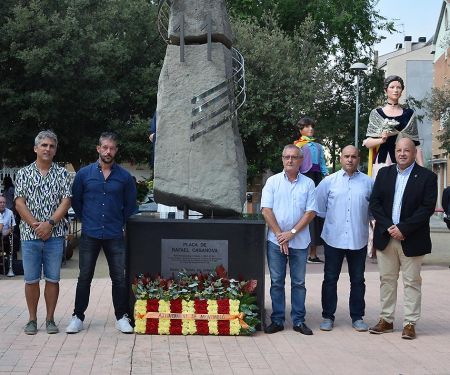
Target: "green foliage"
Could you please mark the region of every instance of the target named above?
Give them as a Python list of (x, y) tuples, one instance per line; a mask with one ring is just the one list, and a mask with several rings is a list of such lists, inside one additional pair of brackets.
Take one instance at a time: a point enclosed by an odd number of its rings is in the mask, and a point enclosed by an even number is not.
[(255, 326), (262, 322), (257, 318), (258, 314), (256, 311), (260, 310), (254, 303), (258, 297), (254, 296), (251, 296), (249, 291), (242, 296), (240, 300), (239, 311), (244, 313), (244, 322), (250, 327), (247, 329), (241, 328), (241, 333), (248, 334), (256, 331)]
[[(315, 138), (327, 146), (332, 152), (331, 162), (333, 167), (339, 158), (340, 151), (345, 145), (354, 143), (356, 89), (354, 73), (349, 70), (352, 63), (360, 60), (370, 67), (370, 74), (361, 73), (359, 132), (359, 146), (364, 138), (370, 110), (374, 108), (382, 97), (382, 73), (376, 69), (371, 56), (373, 45), (381, 39), (376, 32), (380, 30), (395, 31), (393, 22), (380, 15), (375, 8), (376, 0), (276, 0), (256, 1), (254, 7), (246, 7), (247, 1), (227, 0), (230, 8), (239, 20), (246, 19), (249, 24), (235, 21), (233, 27), (237, 35), (236, 46), (245, 56), (248, 87), (248, 101), (240, 116), (241, 126), (249, 168), (249, 177), (256, 175), (269, 166), (275, 172), (282, 169), (280, 157), (282, 147), (298, 137), (294, 124), (304, 115), (318, 119)], [(286, 101), (277, 87), (276, 82), (280, 65), (282, 71), (291, 73), (291, 82), (280, 80), (291, 87), (286, 89)], [(304, 41), (312, 47), (311, 53), (295, 55), (296, 51), (290, 47), (294, 41)], [(367, 148), (360, 147), (362, 159), (367, 158)], [(248, 33), (241, 32), (240, 27), (248, 28)], [(240, 32), (245, 36), (244, 40), (238, 36)], [(259, 65), (252, 62), (259, 57)], [(288, 67), (295, 62), (295, 68)], [(276, 40), (276, 46), (270, 41)], [(293, 72), (299, 68), (302, 72)], [(267, 35), (261, 37), (260, 32)]]
[(254, 17), (259, 19), (263, 15), (264, 10), (268, 8), (269, 4), (271, 4), (271, 0), (228, 0), (227, 3), (229, 13), (238, 18), (245, 19)]
[[(346, 64), (341, 60), (341, 64), (336, 64), (332, 69), (331, 81), (334, 88), (333, 93), (328, 100), (319, 104), (317, 109), (320, 113), (317, 123), (315, 134), (331, 152), (331, 156), (332, 172), (336, 171), (336, 163), (339, 163), (339, 158), (341, 150), (346, 146), (355, 142), (356, 85), (354, 75)], [(383, 92), (382, 85), (384, 78), (384, 73), (376, 68), (373, 62), (366, 58), (362, 60), (370, 68), (370, 74), (361, 73), (360, 86), (360, 102), (359, 115), (358, 142), (362, 164), (367, 160), (368, 154), (368, 149), (362, 146), (362, 142), (365, 138), (370, 111), (383, 101)], [(343, 65), (347, 67), (342, 69)]]
[(269, 168), (276, 172), (282, 170), (281, 155), (283, 147), (299, 138), (295, 125), (301, 117), (308, 115), (314, 117), (316, 113), (315, 103), (326, 99), (327, 91), (327, 68), (319, 48), (315, 41), (316, 28), (310, 18), (305, 21), (301, 29), (292, 36), (285, 33), (278, 25), (275, 15), (265, 13), (261, 20), (262, 26), (250, 19), (231, 19), (235, 45), (245, 58), (247, 90), (247, 101), (239, 114), (239, 126), (251, 174), (261, 173), (264, 169)]
[(239, 299), (247, 293), (252, 293), (256, 287), (257, 283), (255, 279), (246, 281), (242, 280), (228, 279), (226, 272), (222, 275), (219, 270), (224, 270), (222, 266), (216, 267), (216, 275), (212, 274), (202, 274), (201, 272), (194, 274), (187, 274), (186, 271), (180, 272), (178, 276), (179, 280), (175, 280), (173, 276), (167, 279), (159, 275), (152, 280), (148, 274), (139, 276), (139, 278), (135, 278), (133, 291), (137, 299), (143, 300), (154, 299), (160, 299), (168, 301), (172, 299), (182, 299), (188, 301), (198, 298), (202, 300), (207, 299), (211, 300), (226, 299)]
[(435, 121), (440, 121), (441, 128), (436, 136), (436, 139), (441, 142), (440, 148), (447, 156), (450, 152), (450, 90), (445, 87), (439, 88), (433, 87), (430, 95), (420, 102), (415, 101), (415, 104), (425, 109), (427, 115)]
[(371, 48), (380, 38), (377, 34), (377, 30), (387, 30), (391, 33), (395, 31), (393, 22), (380, 15), (375, 9), (377, 0), (309, 0), (305, 1), (291, 0), (275, 0), (276, 10), (280, 17), (281, 24), (284, 30), (291, 32), (300, 27), (302, 23), (309, 14), (319, 26), (321, 31), (318, 35), (318, 42), (331, 54), (336, 55), (343, 54), (344, 58), (351, 61), (365, 53), (369, 53)]
[(27, 1), (2, 1), (0, 19), (0, 157), (8, 159), (11, 164), (21, 165), (34, 160), (35, 156), (32, 151), (33, 139), (40, 130), (53, 129), (59, 137), (59, 148), (55, 159), (72, 163), (76, 169), (96, 159), (95, 145), (102, 131), (116, 131), (123, 139), (119, 155), (125, 160), (138, 159), (146, 163), (149, 152), (147, 132), (156, 104), (157, 82), (165, 47), (158, 34), (156, 26), (157, 5), (141, 0), (130, 1), (116, 0), (101, 2), (90, 0), (31, 0)]

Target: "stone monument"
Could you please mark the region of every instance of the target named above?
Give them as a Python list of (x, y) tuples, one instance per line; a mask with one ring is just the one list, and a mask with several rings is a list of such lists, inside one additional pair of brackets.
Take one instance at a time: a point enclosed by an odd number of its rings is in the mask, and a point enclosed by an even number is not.
[(246, 160), (243, 146), (238, 129), (237, 109), (245, 102), (245, 87), (243, 58), (232, 46), (231, 29), (225, 0), (175, 0), (168, 2), (161, 0), (160, 7), (170, 8), (166, 39), (169, 43), (159, 81), (157, 112), (157, 141), (155, 147), (154, 197), (156, 202), (171, 206), (184, 206), (207, 215), (226, 216), (240, 214), (245, 201), (246, 185)]

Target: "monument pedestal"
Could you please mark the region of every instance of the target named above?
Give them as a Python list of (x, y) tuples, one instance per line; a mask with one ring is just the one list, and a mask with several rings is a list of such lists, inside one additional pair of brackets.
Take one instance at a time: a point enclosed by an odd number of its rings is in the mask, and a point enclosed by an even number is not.
[[(129, 281), (128, 314), (132, 318), (135, 298), (130, 289), (135, 277), (148, 272), (153, 279), (158, 274), (168, 278), (171, 274), (165, 274), (171, 270), (178, 280), (177, 270), (184, 265), (188, 274), (198, 272), (203, 263), (205, 271), (208, 267), (207, 262), (219, 261), (228, 263), (223, 265), (228, 273), (228, 277), (238, 279), (240, 275), (246, 280), (255, 279), (258, 283), (254, 293), (257, 297), (255, 304), (260, 308), (258, 317), (263, 323), (264, 311), (265, 259), (266, 249), (266, 224), (264, 220), (205, 219), (190, 220), (156, 219), (143, 216), (134, 216), (127, 222), (127, 249), (126, 276)], [(261, 331), (261, 323), (255, 328)], [(163, 266), (166, 271), (162, 274)]]

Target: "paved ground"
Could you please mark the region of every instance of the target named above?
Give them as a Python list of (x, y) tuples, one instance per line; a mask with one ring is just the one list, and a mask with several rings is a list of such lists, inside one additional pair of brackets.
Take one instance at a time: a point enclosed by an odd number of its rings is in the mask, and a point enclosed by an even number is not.
[[(422, 316), (416, 330), (419, 339), (410, 341), (401, 339), (403, 291), (399, 288), (397, 315), (394, 332), (380, 336), (357, 332), (352, 329), (348, 309), (348, 276), (344, 268), (338, 288), (339, 302), (335, 326), (332, 332), (320, 332), (321, 313), (320, 294), (323, 265), (307, 265), (307, 323), (314, 331), (314, 336), (303, 336), (292, 330), (292, 322), (288, 316), (284, 331), (270, 336), (260, 332), (248, 337), (190, 337), (125, 335), (115, 330), (111, 296), (111, 287), (103, 256), (99, 260), (99, 268), (92, 286), (91, 303), (86, 313), (85, 330), (75, 335), (58, 334), (49, 336), (42, 325), (45, 315), (45, 306), (41, 300), (38, 315), (40, 330), (36, 336), (26, 336), (21, 331), (28, 318), (23, 291), (23, 280), (19, 277), (8, 279), (0, 276), (0, 373), (21, 374), (119, 374), (196, 374), (261, 374), (450, 374), (450, 296), (448, 289), (450, 282), (450, 259), (449, 252), (450, 232), (436, 220), (433, 224), (433, 254), (427, 256), (423, 270), (423, 289)], [(62, 270), (61, 292), (55, 319), (63, 332), (70, 319), (75, 295), (77, 252)], [(379, 277), (376, 265), (367, 260), (366, 322), (370, 325), (376, 324), (379, 311)], [(270, 315), (270, 299), (268, 295), (270, 280), (266, 275), (266, 309)]]

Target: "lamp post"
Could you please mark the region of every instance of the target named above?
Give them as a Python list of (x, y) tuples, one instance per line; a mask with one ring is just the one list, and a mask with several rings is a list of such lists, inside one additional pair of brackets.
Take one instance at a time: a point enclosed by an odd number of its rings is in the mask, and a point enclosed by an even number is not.
[(360, 72), (364, 70), (367, 70), (368, 68), (365, 64), (358, 62), (359, 63), (354, 63), (350, 68), (351, 70), (355, 70), (357, 73), (357, 85), (356, 104), (356, 108), (355, 129), (355, 147), (358, 148), (358, 138), (359, 118), (359, 88), (360, 76)]

